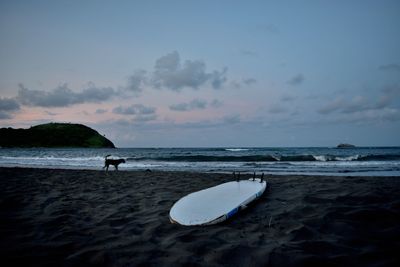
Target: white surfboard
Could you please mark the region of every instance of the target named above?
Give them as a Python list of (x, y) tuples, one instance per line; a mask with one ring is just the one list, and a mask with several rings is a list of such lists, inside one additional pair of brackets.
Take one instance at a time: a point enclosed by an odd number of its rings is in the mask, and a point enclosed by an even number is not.
[(176, 202), (172, 207), (169, 214), (171, 222), (187, 226), (200, 225), (209, 225), (221, 222), (229, 218), (246, 207), (246, 205), (258, 198), (262, 195), (268, 183), (257, 178), (253, 182), (253, 179), (228, 182), (187, 195)]

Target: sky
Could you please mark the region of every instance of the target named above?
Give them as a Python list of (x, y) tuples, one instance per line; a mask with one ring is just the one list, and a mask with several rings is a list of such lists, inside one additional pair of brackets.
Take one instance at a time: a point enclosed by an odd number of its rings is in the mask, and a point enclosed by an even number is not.
[(103, 134), (120, 147), (239, 147), (248, 146), (271, 147), (334, 146), (340, 143), (350, 143), (359, 146), (400, 146), (400, 1), (370, 1), (366, 0), (352, 1), (154, 1), (89, 1), (44, 1), (0, 0), (0, 127), (28, 128), (34, 125), (51, 122), (65, 122), (85, 124)]

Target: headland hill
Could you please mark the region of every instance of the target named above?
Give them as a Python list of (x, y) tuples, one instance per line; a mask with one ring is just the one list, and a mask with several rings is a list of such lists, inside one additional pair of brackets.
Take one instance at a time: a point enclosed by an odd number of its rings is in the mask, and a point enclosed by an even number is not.
[(49, 123), (33, 126), (28, 129), (0, 128), (0, 147), (7, 148), (11, 148), (15, 147), (20, 148), (32, 148), (36, 147), (53, 148), (115, 148), (114, 144), (104, 136), (100, 135), (97, 131), (87, 126), (81, 124), (63, 123)]

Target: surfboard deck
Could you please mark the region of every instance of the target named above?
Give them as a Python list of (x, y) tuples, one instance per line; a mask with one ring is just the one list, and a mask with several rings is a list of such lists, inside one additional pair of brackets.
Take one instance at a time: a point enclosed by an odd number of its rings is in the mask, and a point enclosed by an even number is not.
[(189, 194), (177, 201), (171, 208), (169, 216), (172, 223), (175, 223), (188, 226), (199, 225), (209, 225), (221, 222), (231, 217), (242, 209), (246, 208), (246, 205), (258, 198), (263, 194), (268, 183), (257, 178), (253, 182), (253, 179), (228, 182)]

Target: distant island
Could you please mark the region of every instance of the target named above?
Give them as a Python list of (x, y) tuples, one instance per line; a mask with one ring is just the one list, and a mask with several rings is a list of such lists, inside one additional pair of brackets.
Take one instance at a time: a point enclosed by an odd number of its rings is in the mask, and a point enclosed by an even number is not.
[(351, 144), (342, 143), (342, 144), (337, 145), (337, 148), (353, 148), (356, 146)]
[(61, 123), (50, 123), (39, 125), (26, 129), (0, 128), (0, 147), (25, 147), (23, 148), (40, 147), (52, 148), (61, 147), (72, 147), (99, 148), (115, 148), (113, 143), (93, 129), (81, 124)]

